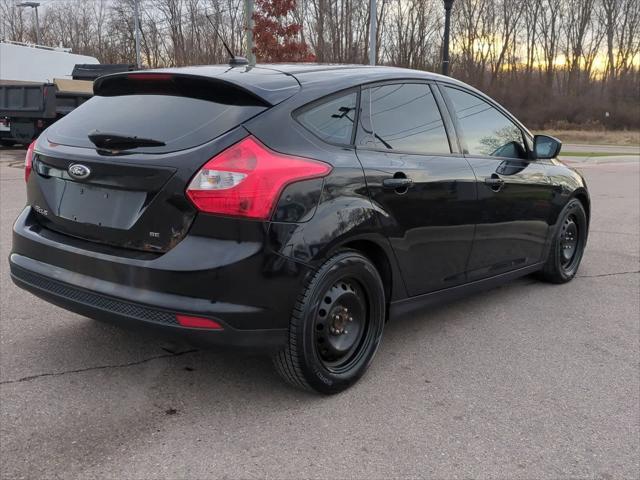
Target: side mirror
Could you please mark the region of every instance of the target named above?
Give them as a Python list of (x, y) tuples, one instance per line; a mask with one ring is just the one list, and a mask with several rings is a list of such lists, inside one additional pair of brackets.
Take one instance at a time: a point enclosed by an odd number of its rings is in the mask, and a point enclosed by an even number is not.
[(553, 137), (545, 135), (536, 135), (534, 138), (534, 154), (536, 159), (549, 159), (557, 157), (561, 151), (562, 145), (561, 141)]

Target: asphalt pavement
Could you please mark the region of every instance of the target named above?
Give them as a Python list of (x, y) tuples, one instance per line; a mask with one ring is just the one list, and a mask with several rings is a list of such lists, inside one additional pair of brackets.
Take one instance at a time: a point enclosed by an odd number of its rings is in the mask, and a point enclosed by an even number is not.
[(197, 350), (148, 335), (120, 330), (56, 308), (12, 286), (6, 259), (10, 250), (11, 224), (25, 203), (23, 171), (10, 165), (21, 161), (24, 151), (0, 151), (0, 474), (1, 478), (338, 478), (599, 478), (640, 478), (640, 157), (577, 162), (589, 182), (593, 205), (591, 232), (583, 263), (575, 281), (561, 286), (540, 283), (531, 277), (387, 324), (382, 346), (366, 376), (353, 388), (335, 397), (321, 397), (293, 390), (280, 381), (267, 358), (243, 354)]

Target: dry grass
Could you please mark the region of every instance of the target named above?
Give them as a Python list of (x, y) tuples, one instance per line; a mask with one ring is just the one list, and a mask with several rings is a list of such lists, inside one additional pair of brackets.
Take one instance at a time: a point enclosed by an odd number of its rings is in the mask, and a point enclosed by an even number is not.
[(551, 129), (537, 132), (558, 137), (564, 144), (579, 144), (602, 145), (631, 146), (640, 145), (640, 131), (636, 130), (604, 131), (606, 130), (558, 130)]

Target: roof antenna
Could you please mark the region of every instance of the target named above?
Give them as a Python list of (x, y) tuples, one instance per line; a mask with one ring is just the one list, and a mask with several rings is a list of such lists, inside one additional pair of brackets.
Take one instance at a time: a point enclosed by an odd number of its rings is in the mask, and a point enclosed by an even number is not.
[(234, 55), (222, 36), (220, 34), (217, 28), (211, 19), (209, 14), (204, 14), (213, 28), (218, 38), (219, 38), (230, 57), (229, 61), (229, 65), (233, 66), (248, 65), (249, 63), (245, 57), (239, 56)]

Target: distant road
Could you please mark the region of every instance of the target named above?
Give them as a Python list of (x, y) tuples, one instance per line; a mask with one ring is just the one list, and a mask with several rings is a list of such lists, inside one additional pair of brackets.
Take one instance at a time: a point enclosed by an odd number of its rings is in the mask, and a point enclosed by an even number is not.
[(598, 153), (627, 154), (636, 154), (640, 155), (640, 145), (628, 146), (604, 145), (569, 144), (563, 144), (562, 151), (568, 152), (585, 153), (595, 152)]
[(579, 144), (564, 144), (559, 157), (564, 161), (569, 163), (584, 166), (591, 165), (619, 163), (636, 162), (640, 162), (640, 146), (597, 145)]

